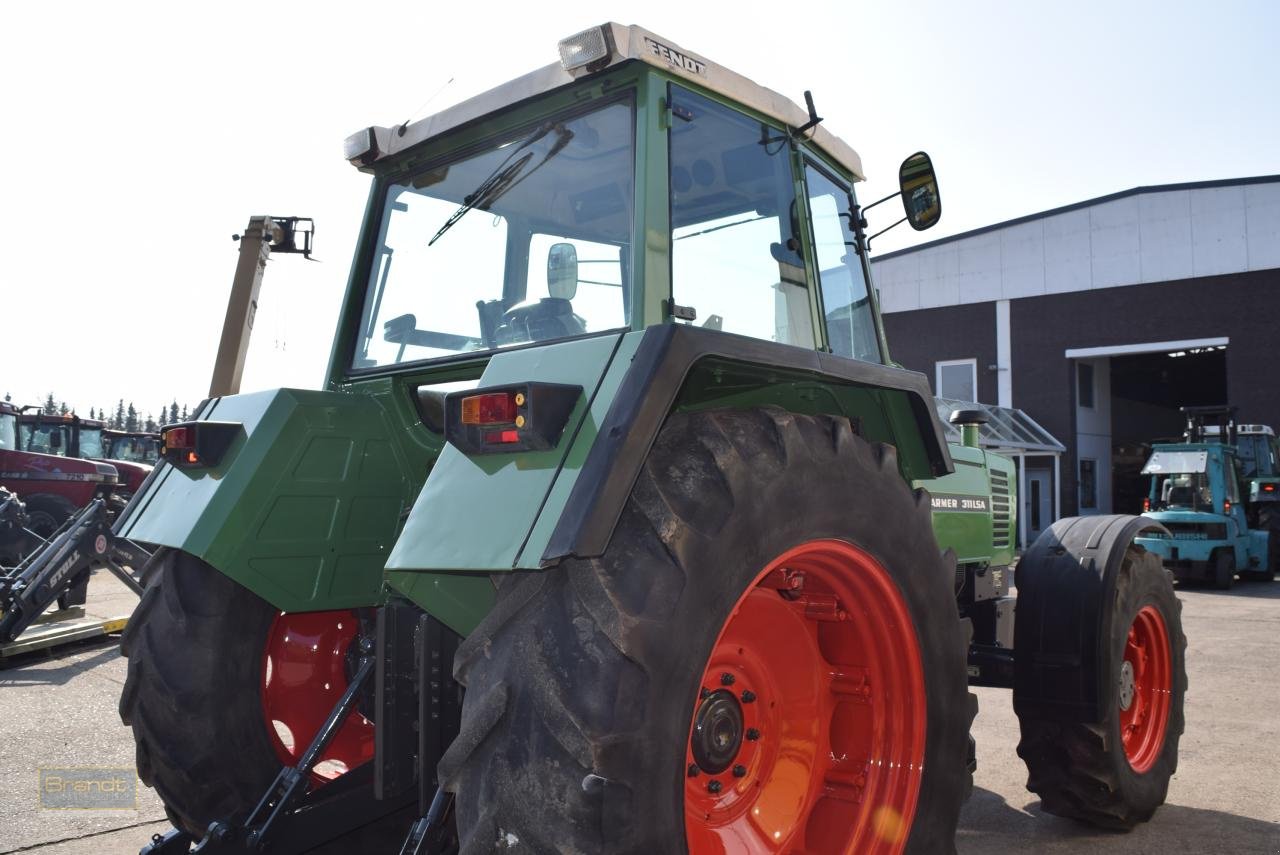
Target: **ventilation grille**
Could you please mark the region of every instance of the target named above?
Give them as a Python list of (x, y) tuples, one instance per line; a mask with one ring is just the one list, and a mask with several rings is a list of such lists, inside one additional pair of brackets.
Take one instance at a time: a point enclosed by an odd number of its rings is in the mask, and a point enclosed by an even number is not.
[(992, 500), (992, 531), (993, 545), (995, 549), (1006, 549), (1010, 547), (1011, 539), (1011, 520), (1010, 487), (1007, 473), (992, 469), (990, 473), (990, 477)]

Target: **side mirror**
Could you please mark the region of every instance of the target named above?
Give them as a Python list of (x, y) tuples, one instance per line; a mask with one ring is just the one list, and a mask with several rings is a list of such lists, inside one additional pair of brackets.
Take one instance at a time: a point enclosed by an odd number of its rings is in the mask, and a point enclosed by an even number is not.
[(575, 246), (567, 243), (557, 243), (550, 248), (547, 261), (547, 277), (548, 293), (550, 297), (571, 300), (575, 297), (578, 283), (578, 260)]
[(941, 212), (940, 198), (936, 176), (930, 157), (925, 152), (917, 152), (909, 157), (902, 163), (899, 174), (902, 199), (906, 217), (912, 228), (919, 231), (928, 229), (938, 222)]

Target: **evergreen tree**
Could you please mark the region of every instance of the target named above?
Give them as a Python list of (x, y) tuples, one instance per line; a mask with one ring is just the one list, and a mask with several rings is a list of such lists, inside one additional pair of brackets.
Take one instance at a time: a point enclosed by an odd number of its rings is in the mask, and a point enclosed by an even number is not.
[(7, 402), (11, 402), (12, 401), (11, 394), (7, 392), (6, 392), (4, 400)]
[(59, 402), (59, 414), (63, 416), (67, 416), (71, 411), (65, 401)]
[(94, 409), (91, 405), (88, 418), (90, 419), (94, 419), (95, 417), (94, 413)]
[(42, 412), (47, 415), (53, 415), (58, 413), (57, 403), (52, 392), (51, 391), (48, 395), (44, 404)]
[(138, 430), (138, 414), (136, 409), (131, 401), (128, 406), (124, 429), (130, 432), (134, 432)]
[(153, 433), (157, 431), (159, 426), (150, 413), (148, 413), (142, 429), (146, 432)]
[(123, 429), (125, 421), (125, 408), (123, 399), (120, 399), (117, 406), (115, 415), (109, 426), (115, 429)]
[(175, 423), (179, 421), (179, 409), (175, 399), (169, 407), (169, 414), (168, 423)]
[(157, 429), (166, 422), (166, 417), (168, 408), (167, 405), (162, 405), (158, 412), (159, 412), (158, 418), (155, 422)]
[(188, 410), (186, 405), (184, 403), (180, 416), (180, 421), (188, 421)]

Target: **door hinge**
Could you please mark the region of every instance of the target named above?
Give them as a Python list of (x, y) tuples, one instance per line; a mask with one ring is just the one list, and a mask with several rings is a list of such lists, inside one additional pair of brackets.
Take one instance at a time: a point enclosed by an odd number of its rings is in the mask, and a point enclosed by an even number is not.
[(691, 322), (695, 320), (697, 316), (696, 309), (691, 306), (684, 306), (676, 304), (673, 300), (664, 301), (670, 316), (677, 319)]

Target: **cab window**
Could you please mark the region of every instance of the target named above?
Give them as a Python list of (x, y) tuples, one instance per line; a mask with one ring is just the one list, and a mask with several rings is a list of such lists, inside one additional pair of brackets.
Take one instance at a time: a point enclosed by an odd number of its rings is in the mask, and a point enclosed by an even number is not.
[(795, 190), (790, 163), (790, 143), (785, 132), (674, 85), (671, 89), (670, 173), (672, 300), (681, 307), (694, 310), (697, 325), (813, 349), (816, 342), (798, 230)]
[(806, 179), (813, 243), (830, 347), (835, 354), (866, 361), (880, 362), (882, 358), (864, 269), (855, 248), (855, 237), (849, 223), (851, 191), (848, 185), (838, 181), (810, 162), (806, 167)]

